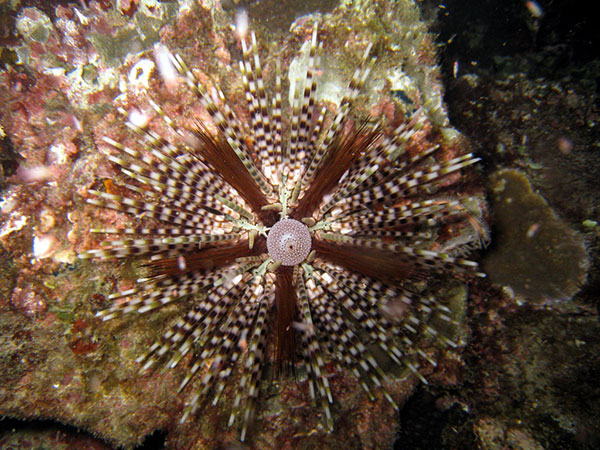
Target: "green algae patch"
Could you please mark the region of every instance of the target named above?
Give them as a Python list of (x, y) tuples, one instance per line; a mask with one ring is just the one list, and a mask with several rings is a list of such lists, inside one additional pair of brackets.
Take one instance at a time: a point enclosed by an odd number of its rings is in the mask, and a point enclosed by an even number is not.
[[(126, 58), (130, 54), (149, 49), (160, 40), (159, 32), (162, 26), (172, 21), (176, 16), (179, 7), (174, 3), (159, 4), (151, 11), (144, 5), (135, 13), (133, 21), (116, 28), (114, 33), (95, 32), (89, 33), (87, 38), (101, 56), (104, 63), (111, 67), (119, 66)], [(114, 21), (118, 23), (118, 18)]]
[(88, 39), (100, 55), (105, 63), (110, 66), (116, 66), (120, 64), (130, 52), (143, 47), (136, 30), (129, 28), (123, 28), (114, 36), (106, 35), (99, 33), (90, 33)]
[(534, 192), (526, 176), (521, 172), (514, 170), (501, 170), (490, 177), (490, 194), (495, 233), (494, 246), (483, 262), (483, 266), (491, 281), (511, 287), (517, 295), (536, 302), (551, 302), (567, 300), (577, 292), (587, 276), (588, 256), (581, 237), (568, 227), (553, 211), (542, 196)]
[(48, 16), (36, 8), (25, 8), (17, 21), (16, 26), (19, 33), (25, 40), (40, 43), (45, 43), (53, 32), (53, 25)]

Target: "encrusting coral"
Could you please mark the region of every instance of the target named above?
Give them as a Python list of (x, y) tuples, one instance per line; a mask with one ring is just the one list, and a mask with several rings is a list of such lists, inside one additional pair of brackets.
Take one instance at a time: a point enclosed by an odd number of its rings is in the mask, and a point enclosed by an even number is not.
[[(111, 69), (112, 58), (96, 63), (97, 80), (87, 92), (83, 72), (45, 71), (65, 84), (82, 75), (67, 93), (76, 110), (64, 138), (94, 123), (91, 148), (88, 134), (72, 173), (59, 167), (61, 195), (70, 195), (76, 203), (67, 220), (44, 221), (44, 235), (62, 236), (57, 228), (69, 224), (66, 242), (54, 236), (37, 259), (54, 260), (58, 248), (92, 261), (68, 260), (75, 268), (64, 298), (55, 290), (47, 303), (58, 319), (51, 333), (67, 335), (70, 347), (61, 347), (64, 337), (55, 341), (53, 372), (61, 374), (55, 391), (41, 394), (40, 410), (96, 431), (127, 447), (155, 428), (169, 429), (170, 446), (212, 446), (239, 438), (265, 449), (302, 440), (335, 446), (349, 443), (336, 441), (336, 430), (355, 429), (356, 441), (371, 446), (391, 441), (394, 430), (392, 415), (417, 380), (424, 382), (442, 366), (450, 373), (458, 362), (450, 349), (462, 344), (460, 329), (467, 289), (454, 289), (481, 273), (464, 255), (486, 238), (485, 209), (480, 186), (469, 167), (478, 161), (449, 126), (442, 107), (432, 43), (412, 1), (390, 6), (385, 2), (342, 2), (333, 12), (298, 18), (287, 37), (276, 43), (264, 30), (234, 37), (226, 14), (218, 8), (183, 5), (171, 24), (161, 25), (161, 43)], [(77, 412), (72, 418), (47, 406), (68, 393)], [(60, 162), (67, 168), (73, 143), (54, 143)], [(46, 382), (45, 363), (32, 375), (37, 384)], [(23, 278), (20, 298), (36, 297)], [(98, 9), (87, 14), (106, 28), (103, 14)], [(236, 54), (240, 56), (239, 70), (229, 67)], [(40, 45), (53, 45), (55, 30)], [(383, 30), (398, 25), (398, 33), (392, 36)], [(77, 383), (84, 383), (89, 395), (83, 397)], [(97, 411), (115, 411), (101, 420)], [(88, 45), (104, 41), (96, 36)]]

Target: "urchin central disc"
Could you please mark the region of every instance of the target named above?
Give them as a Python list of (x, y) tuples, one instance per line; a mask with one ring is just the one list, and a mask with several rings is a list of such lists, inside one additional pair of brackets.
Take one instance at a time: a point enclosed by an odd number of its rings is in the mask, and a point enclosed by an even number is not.
[(311, 237), (308, 227), (301, 222), (293, 219), (283, 219), (273, 225), (267, 235), (267, 247), (269, 256), (276, 261), (281, 261), (282, 265), (290, 266), (302, 263), (308, 255), (311, 249)]

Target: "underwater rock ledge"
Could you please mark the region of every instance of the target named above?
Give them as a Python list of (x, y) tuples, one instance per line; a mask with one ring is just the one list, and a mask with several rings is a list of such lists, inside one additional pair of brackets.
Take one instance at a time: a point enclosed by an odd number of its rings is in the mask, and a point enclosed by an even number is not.
[[(178, 127), (191, 127), (195, 120), (211, 122), (209, 111), (184, 86), (171, 89), (160, 78), (152, 51), (155, 38), (182, 57), (197, 79), (211, 87), (219, 85), (239, 120), (249, 120), (244, 90), (235, 62), (243, 56), (229, 16), (216, 1), (182, 2), (177, 12), (171, 3), (140, 2), (138, 10), (121, 11), (105, 7), (105, 2), (90, 2), (86, 9), (58, 6), (52, 19), (33, 7), (21, 11), (18, 28), (23, 38), (15, 50), (21, 61), (0, 74), (4, 86), (0, 99), (8, 112), (2, 115), (2, 128), (24, 160), (3, 194), (0, 240), (4, 253), (0, 323), (1, 329), (0, 414), (18, 417), (48, 417), (89, 430), (115, 445), (131, 448), (156, 429), (167, 430), (168, 448), (211, 448), (238, 440), (238, 429), (224, 427), (231, 406), (209, 407), (180, 423), (181, 416), (193, 395), (192, 388), (176, 394), (186, 371), (156, 369), (142, 373), (136, 359), (193, 305), (190, 298), (141, 317), (127, 317), (102, 323), (96, 315), (113, 305), (110, 294), (132, 288), (145, 269), (129, 258), (120, 263), (81, 262), (76, 255), (99, 247), (101, 239), (89, 231), (99, 226), (129, 226), (127, 215), (85, 204), (92, 190), (122, 197), (126, 180), (109, 158), (105, 137), (135, 148), (133, 137), (124, 132), (120, 111), (149, 111), (148, 98), (155, 100)], [(443, 105), (433, 42), (414, 3), (406, 0), (393, 3), (381, 1), (341, 2), (331, 13), (300, 17), (283, 41), (271, 40), (269, 32), (254, 22), (268, 89), (274, 88), (275, 56), (279, 57), (283, 69), (305, 70), (313, 29), (318, 20), (322, 73), (314, 98), (333, 115), (369, 42), (373, 43), (377, 60), (351, 112), (357, 117), (382, 118), (389, 130), (416, 117), (419, 124), (405, 146), (411, 158), (427, 151), (436, 153), (418, 169), (440, 166), (450, 174), (434, 187), (446, 194), (433, 205), (445, 215), (464, 217), (484, 228), (485, 210), (479, 178), (470, 171), (443, 165), (469, 153), (464, 139), (450, 127)], [(355, 377), (332, 364), (325, 369), (335, 400), (331, 407), (335, 425), (331, 434), (325, 429), (322, 409), (312, 406), (304, 372), (296, 379), (267, 376), (262, 379), (260, 404), (248, 444), (257, 448), (356, 448), (389, 446), (395, 433), (397, 414), (380, 389), (374, 389), (376, 400), (371, 402)], [(422, 377), (441, 385), (455, 383), (462, 364), (460, 353), (466, 334), (464, 322), (470, 275), (461, 275), (456, 279), (435, 276), (431, 284), (416, 279), (405, 282), (413, 292), (442, 299), (426, 304), (415, 298), (419, 320), (429, 319), (427, 308), (436, 310), (432, 329), (417, 335), (420, 354), (410, 358), (422, 367), (393, 369), (382, 365), (391, 375), (384, 385), (395, 403), (401, 405)], [(441, 220), (424, 242), (421, 256), (447, 252), (446, 261), (461, 260), (463, 246), (470, 249), (476, 236), (462, 220), (446, 224)], [(387, 313), (400, 320), (409, 306), (391, 301)], [(440, 346), (431, 335), (440, 329), (457, 347)], [(458, 193), (472, 199), (466, 206), (448, 200)], [(231, 405), (238, 379), (227, 386), (226, 399)], [(370, 352), (374, 342), (366, 338)], [(143, 158), (151, 152), (141, 148)], [(299, 329), (311, 329), (300, 322)]]

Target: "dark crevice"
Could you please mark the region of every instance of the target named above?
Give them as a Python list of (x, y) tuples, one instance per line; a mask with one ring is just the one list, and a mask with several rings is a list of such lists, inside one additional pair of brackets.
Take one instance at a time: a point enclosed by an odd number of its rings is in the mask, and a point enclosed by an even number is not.
[[(10, 417), (0, 417), (0, 446), (4, 449), (3, 445), (14, 443), (37, 442), (30, 436), (34, 435), (38, 437), (37, 441), (41, 446), (37, 448), (46, 448), (54, 442), (58, 442), (71, 448), (84, 448), (79, 446), (84, 445), (88, 448), (99, 448), (110, 449), (114, 448), (108, 442), (89, 432), (72, 425), (65, 424), (54, 420), (46, 419), (23, 420)], [(146, 436), (143, 443), (133, 450), (160, 450), (165, 448), (165, 441), (166, 433), (161, 430), (157, 430)], [(22, 439), (19, 434), (23, 435)]]

